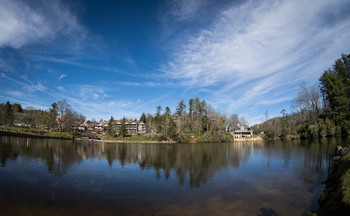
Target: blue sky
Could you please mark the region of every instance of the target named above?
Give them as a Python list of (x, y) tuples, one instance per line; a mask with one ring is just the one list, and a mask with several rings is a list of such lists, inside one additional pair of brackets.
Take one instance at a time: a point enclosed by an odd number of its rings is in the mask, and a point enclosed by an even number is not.
[(342, 53), (350, 53), (350, 2), (346, 0), (321, 0), (317, 1), (301, 0), (273, 1), (184, 0), (154, 1), (80, 1), (40, 0), (34, 1), (0, 0), (0, 102), (20, 103), (25, 107), (30, 106), (40, 109), (48, 109), (51, 103), (66, 99), (73, 109), (83, 114), (89, 119), (109, 119), (112, 114), (115, 118), (128, 117), (139, 118), (142, 112), (154, 114), (157, 106), (170, 107), (173, 112), (177, 104), (182, 98), (186, 101), (197, 96), (207, 101), (215, 110), (228, 115), (235, 113), (248, 119), (250, 124), (259, 123), (264, 119), (265, 110), (269, 111), (270, 117), (278, 116), (283, 108), (290, 112), (291, 100), (295, 97), (302, 82), (312, 85), (318, 85), (318, 79), (324, 70), (328, 69)]

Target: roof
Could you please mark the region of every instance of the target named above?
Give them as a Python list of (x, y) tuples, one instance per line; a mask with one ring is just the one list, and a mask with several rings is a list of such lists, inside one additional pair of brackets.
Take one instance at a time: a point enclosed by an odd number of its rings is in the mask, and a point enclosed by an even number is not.
[(246, 129), (250, 129), (251, 127), (247, 125), (241, 125), (237, 124), (237, 125), (230, 126), (229, 129), (230, 130), (237, 130), (241, 129), (241, 127), (245, 128)]
[[(141, 121), (125, 121), (125, 124), (145, 124)], [(115, 120), (115, 122), (114, 120), (115, 124), (121, 124), (122, 120)]]

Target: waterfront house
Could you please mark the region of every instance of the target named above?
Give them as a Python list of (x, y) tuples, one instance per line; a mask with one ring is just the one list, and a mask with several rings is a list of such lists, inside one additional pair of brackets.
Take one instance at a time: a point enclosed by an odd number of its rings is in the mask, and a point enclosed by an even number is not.
[[(141, 121), (137, 121), (136, 119), (126, 119), (125, 123), (127, 132), (133, 134), (133, 133), (144, 134), (146, 133), (146, 127), (145, 123)], [(122, 120), (115, 120), (115, 129), (118, 133), (119, 132)]]
[(234, 138), (249, 138), (253, 136), (252, 128), (246, 125), (241, 125), (239, 122), (237, 125), (233, 126), (232, 125), (229, 129), (230, 132)]
[(88, 128), (89, 126), (87, 122), (82, 122), (84, 123), (80, 123), (77, 128), (79, 131), (85, 131), (83, 132), (88, 131)]
[[(79, 125), (73, 129), (75, 129), (79, 130), (81, 132), (88, 132), (98, 134), (104, 133), (107, 129), (108, 125), (108, 121), (102, 121), (98, 122), (85, 122), (78, 124)], [(125, 126), (126, 124), (126, 129), (129, 134), (145, 134), (146, 132), (146, 125), (145, 123), (141, 121), (137, 121), (136, 119), (126, 119)], [(119, 132), (122, 120), (115, 120), (113, 126), (116, 132)]]

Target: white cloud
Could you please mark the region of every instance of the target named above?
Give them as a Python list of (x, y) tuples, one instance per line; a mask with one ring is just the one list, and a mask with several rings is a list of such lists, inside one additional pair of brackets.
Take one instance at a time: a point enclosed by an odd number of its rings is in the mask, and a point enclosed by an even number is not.
[(76, 86), (78, 93), (78, 95), (77, 95), (81, 100), (88, 101), (92, 99), (96, 100), (98, 99), (102, 100), (108, 96), (103, 88), (97, 86), (87, 85), (78, 85), (80, 86)]
[(72, 103), (72, 107), (79, 107), (79, 112), (83, 112), (88, 117), (86, 118), (95, 119), (102, 119), (100, 118), (107, 120), (112, 116), (117, 119), (122, 117), (124, 116), (128, 118), (133, 117), (138, 117), (140, 114), (136, 112), (132, 111), (131, 106), (132, 108), (133, 102), (129, 101), (109, 101), (83, 100), (79, 99), (81, 98), (71, 97), (66, 97), (67, 101), (70, 103)]
[(36, 91), (40, 91), (42, 92), (46, 90), (47, 89), (44, 85), (39, 82), (37, 82), (37, 84), (28, 85), (24, 85), (23, 88), (26, 91), (30, 93), (32, 93)]
[(184, 0), (173, 0), (168, 2), (171, 9), (170, 12), (173, 17), (177, 20), (181, 21), (191, 19), (189, 18), (193, 18), (197, 12), (207, 1), (203, 0), (190, 0), (192, 1)]
[(10, 0), (2, 0), (0, 3), (0, 47), (7, 46), (18, 48), (30, 43), (45, 39), (54, 39), (58, 34), (67, 35), (77, 31), (82, 31), (82, 28), (78, 24), (76, 18), (67, 7), (63, 6), (60, 1), (56, 0), (50, 1), (32, 1)]
[(177, 87), (177, 85), (176, 85), (172, 82), (161, 81), (155, 82), (128, 82), (118, 81), (114, 81), (113, 84), (116, 85), (130, 86), (141, 87)]
[[(164, 94), (152, 99), (145, 102), (141, 104), (137, 104), (139, 105), (133, 108), (135, 109), (132, 110), (136, 111), (141, 110), (143, 112), (145, 111), (144, 108), (152, 104), (155, 104), (155, 102), (158, 102), (168, 97), (174, 93), (175, 92), (168, 92)], [(141, 100), (140, 102), (142, 102)]]
[(58, 79), (58, 81), (60, 81), (68, 75), (64, 74), (61, 74)]
[[(216, 103), (227, 105), (225, 111), (229, 112), (233, 109), (245, 108), (254, 103), (266, 104), (267, 101), (274, 103), (283, 102), (291, 98), (293, 93), (292, 88), (302, 80), (317, 79), (322, 72), (329, 67), (334, 60), (339, 57), (342, 52), (349, 52), (350, 42), (346, 38), (350, 38), (350, 22), (349, 15), (344, 16), (344, 8), (349, 8), (347, 1), (320, 0), (312, 4), (308, 1), (272, 1), (244, 1), (241, 5), (228, 8), (208, 27), (184, 42), (175, 45), (173, 60), (163, 67), (164, 75), (180, 82), (183, 87), (192, 88), (204, 87), (218, 89), (208, 97)], [(274, 94), (277, 90), (286, 95)]]
[(7, 63), (2, 57), (0, 60), (0, 70), (3, 71), (7, 72), (11, 72), (13, 71), (13, 67), (12, 65)]
[(66, 92), (67, 90), (62, 86), (58, 86), (57, 88), (59, 91)]
[(47, 94), (49, 94), (50, 93), (45, 90), (47, 90), (46, 86), (45, 86), (40, 82), (39, 81), (35, 83), (27, 79), (27, 77), (23, 75), (19, 76), (20, 78), (24, 80), (25, 81), (21, 81), (18, 79), (13, 78), (3, 73), (1, 73), (1, 77), (11, 82), (13, 86), (13, 84), (15, 84), (20, 86), (28, 93), (33, 93), (37, 91), (43, 92)]
[(100, 97), (99, 94), (95, 93), (93, 93), (93, 97), (94, 99), (98, 99)]
[(6, 93), (14, 97), (22, 97), (23, 96), (23, 92), (11, 90), (7, 91), (6, 92)]
[(123, 108), (132, 106), (134, 103), (131, 101), (112, 101), (108, 102), (107, 106), (113, 108)]
[(38, 83), (38, 84), (33, 86), (33, 88), (34, 88), (39, 91), (43, 91), (46, 90), (46, 87), (39, 82)]

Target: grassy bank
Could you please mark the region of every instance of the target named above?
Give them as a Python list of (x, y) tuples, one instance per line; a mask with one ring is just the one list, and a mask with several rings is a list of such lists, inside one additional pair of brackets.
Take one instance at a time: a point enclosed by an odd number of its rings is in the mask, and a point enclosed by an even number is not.
[(44, 138), (55, 138), (72, 139), (73, 137), (71, 134), (57, 131), (51, 131), (41, 130), (29, 128), (25, 128), (13, 126), (0, 126), (0, 134), (5, 135), (22, 136)]
[(329, 215), (348, 215), (350, 211), (350, 154), (348, 154), (341, 159), (340, 163), (335, 165), (333, 173), (328, 178), (326, 183), (327, 187), (319, 202), (320, 202), (320, 208), (317, 214), (318, 216)]
[[(133, 135), (129, 137), (125, 137), (123, 138), (119, 136), (118, 137), (114, 137), (112, 138), (106, 135), (102, 136), (101, 140), (114, 141), (121, 141), (130, 142), (139, 141), (143, 142), (150, 141), (148, 142), (167, 143), (180, 143), (175, 140), (167, 139), (166, 140), (165, 136), (159, 134), (157, 135), (152, 135), (154, 136), (146, 135)], [(226, 135), (221, 138), (222, 139), (216, 140), (212, 137), (206, 133), (204, 134), (199, 135), (199, 136), (193, 133), (185, 133), (187, 134), (183, 134), (183, 139), (182, 137), (181, 143), (198, 143), (219, 142), (232, 142), (233, 140), (233, 136), (228, 133), (224, 134)]]

